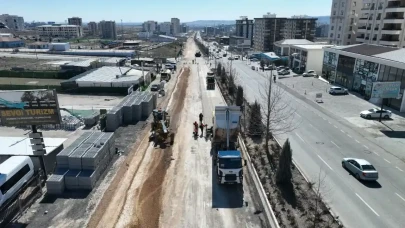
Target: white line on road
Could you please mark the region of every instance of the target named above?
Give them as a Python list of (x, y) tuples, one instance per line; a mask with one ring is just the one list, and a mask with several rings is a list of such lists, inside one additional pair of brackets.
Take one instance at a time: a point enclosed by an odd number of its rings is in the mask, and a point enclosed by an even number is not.
[(361, 143), (356, 139), (355, 141), (358, 143)]
[(329, 124), (333, 124), (329, 121), (328, 122)]
[(402, 172), (404, 171), (398, 167), (395, 167)]
[(378, 156), (380, 156), (378, 153), (373, 151), (373, 153), (377, 155)]
[(400, 195), (397, 193), (395, 193), (396, 195), (404, 201), (405, 201), (405, 198), (404, 198)]
[(339, 146), (332, 141), (330, 142), (336, 146), (336, 147), (341, 148)]
[(333, 172), (333, 168), (332, 170), (331, 165), (330, 167), (326, 161), (324, 161), (318, 154), (318, 156), (322, 162), (323, 161)]
[(298, 113), (294, 113), (301, 118), (302, 118), (301, 115), (298, 114)]
[(370, 149), (365, 145), (362, 146), (365, 147), (366, 149)]
[(355, 193), (358, 198), (368, 207), (369, 207), (369, 209), (373, 211), (378, 217), (380, 215), (370, 206), (356, 193)]
[(326, 121), (326, 120), (323, 116), (322, 119)]
[(348, 134), (346, 135), (351, 138), (352, 138), (352, 136)]
[(341, 132), (345, 134), (345, 133), (342, 129)]
[(385, 162), (392, 163), (386, 159), (383, 160), (387, 161)]
[(305, 143), (306, 142), (302, 139), (304, 138), (300, 138), (302, 137), (297, 133), (295, 133), (300, 139), (301, 140)]
[(334, 126), (335, 128), (339, 128), (335, 125)]

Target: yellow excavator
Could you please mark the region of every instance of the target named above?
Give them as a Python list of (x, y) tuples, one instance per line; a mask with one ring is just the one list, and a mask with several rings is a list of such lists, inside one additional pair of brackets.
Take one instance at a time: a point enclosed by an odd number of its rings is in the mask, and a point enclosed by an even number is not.
[(168, 137), (169, 135), (170, 117), (167, 112), (160, 109), (157, 109), (153, 110), (153, 115), (154, 119), (152, 123), (152, 133), (151, 138), (153, 138), (156, 144), (157, 143), (164, 143)]

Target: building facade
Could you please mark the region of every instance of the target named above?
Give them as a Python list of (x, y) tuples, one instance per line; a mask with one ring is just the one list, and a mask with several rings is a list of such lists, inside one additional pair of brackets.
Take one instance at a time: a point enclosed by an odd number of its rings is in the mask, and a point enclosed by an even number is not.
[(312, 41), (315, 39), (315, 31), (317, 18), (311, 18), (307, 16), (293, 16), (292, 18), (288, 18), (286, 21), (283, 34), (284, 39), (306, 39)]
[(0, 22), (1, 22), (5, 25), (10, 29), (15, 30), (24, 30), (24, 21), (23, 17), (17, 16), (15, 15), (4, 14), (0, 15)]
[(275, 42), (284, 39), (283, 34), (284, 29), (287, 18), (278, 18), (274, 17), (255, 18), (254, 29), (253, 48), (258, 51), (265, 52), (273, 51)]
[(116, 25), (115, 21), (106, 21), (102, 20), (104, 21), (100, 21), (98, 27), (100, 31), (101, 35), (101, 38), (106, 39), (117, 39), (117, 36)]
[(171, 18), (172, 29), (172, 33), (173, 35), (177, 35), (177, 34), (181, 33), (180, 24), (180, 20), (177, 18)]
[(405, 26), (405, 21), (404, 17), (405, 9), (405, 0), (363, 0), (361, 11), (361, 15), (359, 19), (358, 35), (355, 40), (359, 43), (377, 44), (380, 45), (396, 47), (405, 47), (405, 34), (404, 30)]
[(170, 22), (164, 22), (160, 24), (159, 28), (161, 33), (163, 33), (165, 35), (171, 35), (172, 29), (172, 23)]
[(78, 17), (71, 17), (73, 18), (68, 18), (68, 23), (69, 25), (73, 25), (82, 26), (82, 18)]
[(39, 36), (42, 37), (49, 37), (49, 38), (53, 37), (74, 38), (78, 38), (83, 36), (83, 32), (82, 27), (75, 25), (43, 25), (37, 27), (37, 31)]
[(289, 56), (295, 52), (293, 52), (291, 51), (291, 47), (295, 45), (306, 45), (315, 44), (314, 42), (304, 39), (283, 39), (285, 40), (278, 41), (274, 43), (274, 51), (276, 55), (281, 56)]
[(98, 26), (96, 22), (89, 22), (88, 25), (88, 29), (90, 34), (93, 35), (97, 35), (99, 34), (98, 30)]
[(310, 70), (314, 70), (319, 76), (322, 72), (322, 65), (324, 53), (324, 47), (330, 47), (333, 45), (312, 44), (307, 45), (292, 45), (290, 49), (291, 54), (290, 57), (290, 66), (294, 72), (298, 73), (302, 73)]
[(329, 24), (321, 24), (316, 27), (315, 33), (315, 37), (319, 38), (328, 37), (329, 31), (329, 26), (330, 28)]
[(23, 47), (24, 45), (24, 41), (16, 38), (8, 37), (0, 37), (0, 48), (12, 48)]
[[(373, 82), (400, 82), (400, 95), (399, 99), (384, 99), (384, 104), (392, 108), (401, 112), (405, 112), (405, 100), (404, 96), (405, 82), (405, 61), (403, 57), (405, 54), (405, 49), (388, 47), (379, 45), (360, 44), (345, 46), (337, 46), (325, 48), (322, 71), (323, 77), (330, 81), (343, 86), (352, 91), (356, 91), (362, 95), (367, 99), (371, 97)], [(372, 100), (369, 102), (378, 103), (382, 100)]]
[(248, 17), (241, 16), (239, 20), (236, 20), (236, 30), (235, 35), (237, 36), (246, 38), (250, 40), (252, 44), (253, 40), (253, 36), (254, 22), (253, 20), (249, 20)]
[(155, 21), (147, 21), (143, 23), (143, 31), (146, 32), (152, 32), (152, 33), (156, 31), (157, 31), (157, 22)]
[(330, 44), (341, 45), (348, 45), (356, 43), (357, 29), (359, 18), (359, 16), (362, 5), (363, 0), (333, 0), (331, 10), (329, 33), (328, 39)]

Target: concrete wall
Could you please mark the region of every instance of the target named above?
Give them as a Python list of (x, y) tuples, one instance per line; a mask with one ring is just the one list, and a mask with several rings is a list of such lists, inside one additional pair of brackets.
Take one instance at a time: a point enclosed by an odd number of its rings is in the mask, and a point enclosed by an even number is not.
[(311, 70), (315, 70), (318, 75), (322, 75), (322, 71), (323, 61), (324, 50), (322, 49), (320, 50), (308, 50), (307, 62), (306, 71)]

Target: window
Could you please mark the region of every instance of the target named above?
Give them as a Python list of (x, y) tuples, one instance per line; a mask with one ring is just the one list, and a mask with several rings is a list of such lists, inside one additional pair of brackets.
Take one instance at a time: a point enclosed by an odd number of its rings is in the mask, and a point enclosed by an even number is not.
[(342, 23), (344, 21), (341, 19), (339, 19), (339, 22)]
[(7, 193), (8, 189), (9, 190), (19, 181), (30, 171), (30, 168), (28, 164), (21, 169), (13, 176), (3, 184), (0, 188), (1, 191), (3, 195)]
[(334, 17), (333, 19), (332, 17), (332, 23), (336, 22), (335, 21)]
[(397, 68), (393, 67), (391, 67), (388, 79), (388, 81), (395, 81), (396, 78)]
[(340, 34), (339, 35), (338, 33), (337, 38), (340, 38)]
[(333, 33), (331, 33), (330, 36), (331, 39), (333, 37)]
[(351, 34), (348, 34), (348, 39), (351, 39)]
[(349, 28), (349, 31), (352, 31), (353, 30), (351, 25)]
[(344, 15), (344, 11), (342, 9), (341, 14), (342, 15)]
[(344, 7), (345, 3), (343, 1), (341, 5), (343, 6), (341, 7)]
[(356, 6), (356, 2), (354, 0), (353, 5), (355, 8)]
[(331, 26), (331, 30), (334, 30), (334, 26)]
[(334, 7), (336, 8), (337, 7), (337, 3), (334, 3)]
[(333, 11), (333, 15), (335, 16), (336, 15), (336, 11)]
[(351, 13), (351, 15), (355, 15), (355, 10), (352, 10)]
[(341, 27), (340, 25), (338, 30), (341, 31)]

